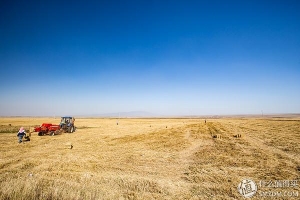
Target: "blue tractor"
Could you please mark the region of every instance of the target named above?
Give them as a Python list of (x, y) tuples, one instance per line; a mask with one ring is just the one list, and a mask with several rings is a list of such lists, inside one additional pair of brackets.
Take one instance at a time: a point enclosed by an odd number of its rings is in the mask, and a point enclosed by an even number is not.
[(66, 116), (65, 117), (61, 117), (60, 128), (64, 130), (64, 132), (72, 133), (75, 132), (75, 128), (76, 130), (75, 126), (74, 121), (75, 123), (75, 119), (74, 117)]

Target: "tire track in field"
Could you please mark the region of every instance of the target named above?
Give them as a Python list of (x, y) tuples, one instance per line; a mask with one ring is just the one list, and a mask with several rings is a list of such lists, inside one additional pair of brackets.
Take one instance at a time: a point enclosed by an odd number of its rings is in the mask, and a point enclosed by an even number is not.
[[(202, 125), (198, 124), (197, 125), (196, 127), (190, 127), (185, 130), (185, 132), (184, 139), (187, 140), (190, 145), (186, 149), (182, 150), (179, 154), (179, 156), (182, 162), (186, 164), (189, 164), (194, 162), (193, 157), (194, 154), (197, 153), (200, 148), (203, 147), (210, 145), (213, 145), (213, 141), (209, 138), (207, 133), (209, 133), (208, 129), (206, 125)], [(197, 128), (197, 130), (194, 129)], [(193, 133), (194, 131), (194, 135)]]
[(300, 164), (300, 156), (295, 154), (287, 153), (280, 149), (275, 147), (264, 144), (264, 143), (261, 139), (257, 138), (254, 138), (250, 136), (245, 134), (244, 139), (251, 144), (251, 146), (261, 149), (265, 151), (267, 151), (271, 153), (278, 154), (282, 156), (290, 159), (291, 160), (295, 161), (296, 163)]
[(185, 136), (184, 137), (190, 144), (190, 146), (189, 147), (185, 149), (180, 152), (180, 159), (185, 162), (189, 162), (190, 159), (187, 158), (191, 157), (194, 153), (196, 153), (199, 148), (200, 148), (201, 144), (201, 140), (199, 139), (193, 139), (191, 136), (191, 130), (186, 130)]

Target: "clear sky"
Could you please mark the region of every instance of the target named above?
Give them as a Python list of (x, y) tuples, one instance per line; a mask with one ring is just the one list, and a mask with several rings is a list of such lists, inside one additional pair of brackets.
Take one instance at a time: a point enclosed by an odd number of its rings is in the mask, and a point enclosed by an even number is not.
[(144, 1), (117, 0), (105, 1), (31, 1), (0, 1), (0, 115), (36, 115), (40, 116), (51, 115), (87, 115), (118, 112), (143, 111), (166, 115), (212, 115), (235, 114), (286, 113), (300, 113), (300, 1), (283, 0), (257, 1), (253, 0), (223, 1), (154, 0)]

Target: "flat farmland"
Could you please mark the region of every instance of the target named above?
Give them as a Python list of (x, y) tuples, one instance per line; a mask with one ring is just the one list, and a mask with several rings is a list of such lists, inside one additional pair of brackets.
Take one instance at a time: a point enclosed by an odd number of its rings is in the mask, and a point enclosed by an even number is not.
[[(0, 199), (172, 199), (245, 199), (236, 188), (243, 179), (252, 179), (257, 185), (259, 191), (250, 199), (265, 199), (259, 192), (278, 191), (287, 191), (295, 195), (300, 192), (300, 118), (232, 118), (210, 119), (194, 119), (102, 119), (92, 118), (79, 118), (75, 120), (76, 132), (52, 136), (40, 136), (32, 132), (31, 141), (18, 144), (17, 131), (22, 126), (28, 130), (45, 122), (59, 124), (60, 118), (0, 118)], [(260, 185), (261, 181), (288, 181), (290, 187), (270, 187)], [(291, 196), (283, 198), (289, 199), (298, 199), (299, 197)], [(282, 199), (282, 197), (275, 196), (271, 199)]]

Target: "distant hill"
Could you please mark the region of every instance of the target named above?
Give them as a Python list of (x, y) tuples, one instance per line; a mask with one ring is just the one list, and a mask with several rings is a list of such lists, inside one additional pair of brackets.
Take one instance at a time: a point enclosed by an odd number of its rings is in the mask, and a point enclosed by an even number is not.
[(127, 112), (111, 113), (97, 114), (91, 115), (94, 117), (108, 117), (119, 118), (117, 117), (124, 118), (141, 118), (145, 117), (146, 118), (151, 117), (155, 117), (159, 116), (152, 113), (143, 111), (130, 111), (132, 112)]

